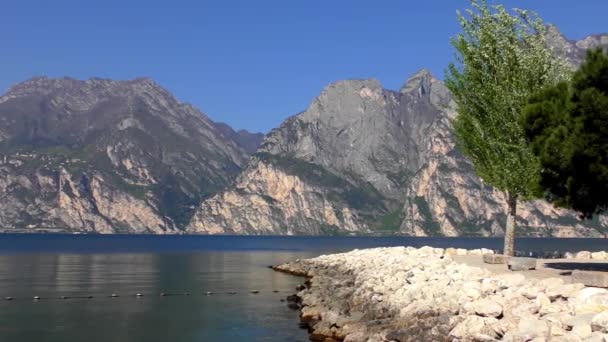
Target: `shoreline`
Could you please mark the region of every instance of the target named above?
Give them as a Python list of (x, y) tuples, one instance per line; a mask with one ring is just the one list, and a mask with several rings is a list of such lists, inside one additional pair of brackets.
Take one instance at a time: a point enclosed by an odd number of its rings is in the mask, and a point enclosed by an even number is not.
[(519, 272), (495, 273), (482, 267), (475, 267), (454, 261), (457, 255), (482, 256), (491, 250), (462, 250), (425, 247), (391, 247), (357, 250), (339, 254), (323, 255), (316, 258), (300, 260), (272, 267), (276, 271), (307, 277), (306, 286), (288, 300), (295, 301), (300, 309), (301, 324), (308, 327), (311, 341), (335, 342), (430, 341), (608, 341), (608, 290), (567, 283), (562, 278), (548, 277), (539, 280), (528, 277)]

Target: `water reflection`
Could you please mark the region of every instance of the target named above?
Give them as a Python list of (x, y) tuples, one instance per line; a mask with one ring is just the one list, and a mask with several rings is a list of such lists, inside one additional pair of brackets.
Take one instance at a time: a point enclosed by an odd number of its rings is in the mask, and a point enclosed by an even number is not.
[[(301, 279), (269, 271), (268, 265), (309, 256), (307, 253), (287, 252), (251, 252), (212, 252), (161, 254), (144, 253), (124, 254), (26, 254), (0, 255), (0, 297), (11, 296), (16, 300), (0, 302), (0, 341), (15, 341), (209, 341), (214, 340), (307, 341), (306, 333), (296, 328), (297, 313), (289, 310), (278, 300), (287, 295)], [(236, 291), (237, 295), (219, 294), (204, 297), (205, 291), (221, 292)], [(177, 296), (159, 297), (160, 292), (179, 294), (189, 292), (190, 296)], [(32, 301), (34, 294), (43, 297), (41, 301)], [(108, 298), (111, 293), (119, 294), (120, 298)], [(92, 299), (72, 297), (93, 295)], [(259, 290), (261, 294), (250, 294), (251, 290)], [(137, 292), (145, 295), (140, 298), (134, 297)], [(68, 296), (73, 298), (61, 300), (59, 296)]]

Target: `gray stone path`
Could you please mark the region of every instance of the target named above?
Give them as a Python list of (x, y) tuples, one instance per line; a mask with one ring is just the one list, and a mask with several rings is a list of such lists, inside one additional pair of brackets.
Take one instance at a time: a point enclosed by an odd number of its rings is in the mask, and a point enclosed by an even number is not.
[[(560, 259), (537, 259), (537, 270), (521, 271), (516, 272), (533, 279), (543, 279), (553, 277), (558, 277), (563, 279), (567, 283), (571, 283), (571, 272), (575, 270), (598, 271), (604, 271), (608, 276), (608, 260)], [(462, 256), (456, 255), (452, 255), (454, 261), (471, 266), (483, 268), (491, 271), (496, 274), (513, 272), (508, 269), (506, 264), (488, 264), (483, 262), (482, 256), (472, 255), (466, 255)]]

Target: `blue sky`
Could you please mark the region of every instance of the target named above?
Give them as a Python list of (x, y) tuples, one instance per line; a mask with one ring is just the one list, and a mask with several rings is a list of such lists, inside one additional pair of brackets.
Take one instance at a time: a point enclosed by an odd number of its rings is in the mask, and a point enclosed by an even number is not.
[[(102, 1), (84, 0), (6, 0), (0, 7), (0, 93), (14, 84), (34, 76), (89, 78), (93, 76), (123, 79), (145, 76), (152, 77), (175, 94), (180, 101), (192, 103), (216, 121), (224, 121), (236, 128), (265, 131), (277, 126), (287, 117), (305, 109), (313, 98), (330, 82), (349, 78), (378, 78), (386, 88), (398, 89), (409, 75), (422, 68), (428, 68), (440, 78), (453, 55), (448, 39), (459, 31), (454, 12), (469, 6), (468, 0), (434, 0), (418, 1), (396, 0), (201, 0), (197, 1), (107, 0)], [(608, 0), (505, 0), (505, 6), (534, 9), (548, 22), (556, 24), (569, 38), (579, 39), (589, 34), (607, 32)]]

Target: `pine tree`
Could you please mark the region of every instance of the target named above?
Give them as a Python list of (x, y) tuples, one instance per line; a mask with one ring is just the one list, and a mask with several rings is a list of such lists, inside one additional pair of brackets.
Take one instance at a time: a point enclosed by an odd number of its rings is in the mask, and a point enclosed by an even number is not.
[(538, 157), (541, 167), (539, 190), (547, 199), (558, 206), (571, 208), (579, 212), (582, 217), (589, 218), (608, 209), (608, 56), (600, 50), (588, 51), (585, 61), (570, 81), (546, 87), (530, 98), (529, 103), (525, 109), (524, 120), (525, 132), (530, 141), (533, 151)]

